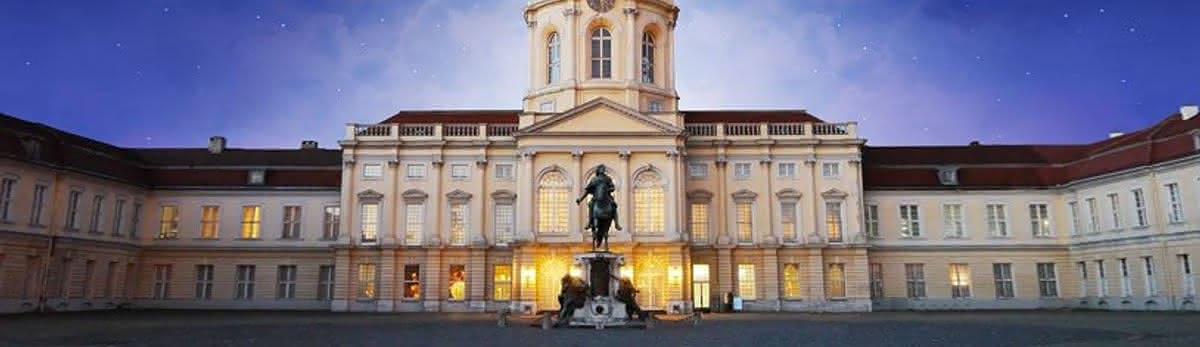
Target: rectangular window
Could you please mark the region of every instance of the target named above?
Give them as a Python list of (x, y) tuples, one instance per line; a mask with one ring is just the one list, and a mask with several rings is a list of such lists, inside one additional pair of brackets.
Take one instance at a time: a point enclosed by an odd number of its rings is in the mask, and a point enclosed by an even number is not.
[(465, 266), (460, 264), (453, 264), (449, 266), (448, 281), (448, 300), (453, 301), (460, 301), (465, 300), (466, 293), (465, 274)]
[(923, 298), (926, 296), (925, 289), (925, 279), (923, 269), (923, 264), (905, 264), (905, 274), (907, 294), (907, 298)]
[(790, 263), (784, 264), (783, 271), (783, 280), (784, 298), (799, 298), (802, 296), (801, 287), (801, 280), (799, 266), (798, 264)]
[(317, 294), (317, 299), (327, 301), (332, 300), (334, 291), (334, 277), (335, 279), (334, 265), (319, 265), (319, 272)]
[(839, 176), (840, 166), (839, 168), (839, 163), (822, 163), (822, 176), (825, 177), (830, 178)]
[(736, 205), (736, 219), (738, 234), (738, 241), (741, 243), (748, 243), (753, 242), (752, 206), (752, 204), (748, 202), (738, 202)]
[(136, 238), (139, 225), (140, 221), (140, 216), (142, 209), (142, 204), (135, 202), (133, 206), (134, 207), (133, 212), (131, 216), (130, 230), (129, 234), (131, 238)]
[(1096, 260), (1097, 276), (1097, 289), (1099, 297), (1107, 297), (1108, 293), (1108, 284), (1103, 260)]
[(832, 263), (828, 265), (827, 279), (828, 287), (827, 295), (831, 298), (844, 298), (846, 295), (846, 286), (844, 270), (844, 263)]
[(236, 266), (235, 299), (250, 300), (254, 298), (255, 276), (256, 265), (238, 265)]
[(172, 272), (172, 265), (166, 264), (154, 264), (155, 271), (154, 284), (152, 295), (154, 299), (168, 299), (170, 292), (170, 284)]
[[(85, 268), (80, 297), (90, 298), (94, 296), (93, 289), (93, 283), (95, 276), (95, 260), (87, 260), (85, 263)], [(0, 257), (0, 263), (2, 263), (3, 257)]]
[(869, 263), (869, 274), (870, 294), (872, 299), (880, 299), (884, 298), (882, 264), (876, 263)]
[(1187, 254), (1177, 254), (1177, 260), (1179, 264), (1180, 278), (1181, 280), (1182, 292), (1185, 297), (1194, 297), (1196, 294), (1195, 282), (1189, 255)]
[(1098, 232), (1099, 224), (1099, 216), (1096, 202), (1094, 198), (1088, 198), (1085, 200), (1088, 211), (1089, 219), (1087, 225), (1087, 233), (1094, 233)]
[(756, 285), (755, 264), (737, 264), (738, 295), (744, 300), (754, 300), (757, 298)]
[(44, 208), (46, 194), (48, 187), (44, 185), (38, 184), (34, 186), (33, 202), (31, 207), (30, 224), (36, 226), (42, 226), (42, 212)]
[(375, 264), (358, 264), (357, 280), (357, 296), (359, 300), (373, 300), (376, 298), (377, 290), (377, 269)]
[(341, 211), (340, 206), (325, 206), (323, 210), (323, 218), (322, 239), (327, 240), (335, 240), (339, 238), (340, 234), (340, 218)]
[(511, 299), (512, 289), (512, 269), (510, 265), (504, 264), (498, 264), (493, 266), (493, 301), (507, 301)]
[(944, 229), (945, 237), (950, 238), (961, 238), (965, 237), (965, 227), (963, 211), (961, 204), (943, 204)]
[(297, 265), (279, 265), (277, 271), (277, 282), (276, 299), (294, 299), (295, 295), (297, 272)]
[(515, 228), (514, 223), (515, 219), (514, 214), (515, 212), (514, 205), (510, 203), (497, 203), (494, 208), (495, 239), (497, 244), (507, 244), (513, 241), (514, 230)]
[(112, 221), (112, 236), (120, 236), (122, 232), (122, 220), (124, 209), (126, 202), (125, 200), (120, 200), (120, 199), (116, 201), (114, 209), (114, 213)]
[(1053, 263), (1037, 263), (1037, 272), (1039, 284), (1039, 293), (1041, 297), (1058, 297), (1058, 288), (1055, 264)]
[(780, 206), (780, 219), (782, 230), (782, 236), (785, 241), (797, 241), (797, 204), (794, 202), (782, 202)]
[(878, 205), (872, 204), (865, 205), (865, 220), (868, 237), (875, 238), (880, 237), (880, 231), (879, 218)]
[(78, 214), (79, 200), (82, 193), (78, 191), (71, 191), (68, 196), (66, 221), (65, 225), (68, 230), (78, 230), (79, 228)]
[(494, 168), (495, 170), (495, 178), (502, 179), (510, 179), (514, 178), (514, 164), (496, 164)]
[[(648, 102), (648, 112), (652, 113), (661, 112), (663, 111), (663, 102), (660, 100), (652, 100)], [(652, 77), (648, 77), (651, 76), (644, 73), (643, 78), (646, 83), (652, 83)]]
[(202, 206), (202, 213), (201, 238), (210, 239), (215, 239), (219, 237), (219, 206)]
[(11, 178), (3, 178), (0, 182), (0, 220), (7, 221), (11, 221), (10, 210), (13, 192), (15, 188), (16, 180)]
[(1082, 234), (1081, 222), (1079, 214), (1080, 213), (1078, 203), (1074, 201), (1070, 201), (1072, 202), (1068, 202), (1068, 206), (1071, 216), (1071, 223), (1072, 231), (1071, 229), (1073, 235), (1078, 235)]
[(424, 218), (424, 205), (419, 203), (410, 203), (406, 205), (406, 215), (405, 244), (411, 246), (419, 246), (422, 242)]
[(734, 168), (735, 178), (746, 178), (750, 177), (751, 173), (751, 163), (735, 163)]
[(994, 237), (1009, 237), (1006, 209), (1004, 204), (986, 204), (987, 218), (987, 222), (989, 234)]
[(466, 164), (453, 164), (450, 166), (451, 178), (462, 179), (468, 178), (470, 173), (469, 170), (469, 166)]
[(1054, 235), (1051, 227), (1051, 223), (1048, 212), (1048, 205), (1043, 203), (1034, 203), (1029, 204), (1030, 222), (1031, 231), (1034, 237), (1050, 237)]
[(161, 206), (161, 216), (159, 232), (157, 237), (160, 239), (172, 239), (177, 238), (179, 230), (178, 228), (179, 222), (178, 206), (169, 205)]
[(777, 171), (779, 177), (792, 178), (796, 176), (796, 163), (779, 163)]
[(421, 298), (422, 291), (420, 277), (420, 265), (405, 265), (404, 269), (403, 286), (404, 284), (403, 294), (403, 298), (413, 300)]
[(460, 203), (451, 203), (450, 210), (450, 228), (449, 243), (453, 246), (463, 246), (467, 244), (468, 216), (467, 203), (458, 202)]
[(424, 164), (408, 164), (406, 167), (406, 176), (411, 179), (415, 179), (424, 178), (426, 174), (426, 169)]
[(1132, 295), (1132, 290), (1131, 279), (1129, 273), (1128, 266), (1128, 262), (1126, 258), (1119, 258), (1120, 273), (1121, 279), (1121, 293), (1122, 297), (1128, 297)]
[(361, 228), (361, 242), (366, 243), (372, 243), (377, 241), (379, 218), (379, 204), (375, 203), (365, 203), (361, 205), (361, 218), (360, 222)]
[(89, 226), (89, 232), (94, 233), (99, 233), (100, 231), (101, 213), (103, 202), (104, 197), (100, 195), (95, 195), (93, 199), (92, 209), (90, 217)]
[(971, 290), (970, 271), (968, 265), (959, 263), (961, 264), (950, 264), (949, 270), (951, 293), (953, 298), (969, 298), (971, 295)]
[(690, 206), (690, 229), (693, 243), (704, 244), (708, 242), (709, 236), (708, 206), (704, 203), (692, 203)]
[(363, 178), (379, 178), (383, 176), (383, 164), (363, 164)]
[(1146, 207), (1143, 190), (1140, 188), (1136, 188), (1131, 191), (1134, 204), (1136, 227), (1144, 227), (1148, 225), (1148, 220)]
[(1167, 192), (1168, 206), (1169, 206), (1168, 217), (1170, 223), (1182, 223), (1184, 220), (1182, 203), (1178, 183), (1169, 183), (1164, 186)]
[(842, 242), (842, 221), (841, 202), (826, 202), (825, 206), (826, 214), (826, 229), (829, 242)]
[(900, 232), (902, 237), (914, 238), (921, 236), (920, 218), (918, 205), (899, 205), (900, 227)]
[(242, 222), (241, 239), (259, 239), (260, 235), (261, 219), (261, 206), (243, 206), (242, 211)]
[(196, 265), (195, 270), (195, 279), (194, 298), (205, 300), (211, 299), (213, 286), (214, 274), (214, 265), (203, 264), (205, 265)]
[(1120, 215), (1120, 208), (1119, 197), (1117, 193), (1113, 193), (1107, 195), (1110, 204), (1111, 218), (1111, 225), (1113, 230), (1120, 229), (1122, 226)]
[(555, 106), (555, 102), (553, 101), (544, 101), (539, 104), (539, 112), (549, 113), (554, 112)]
[(1158, 295), (1156, 274), (1153, 259), (1152, 257), (1147, 256), (1142, 258), (1144, 267), (1144, 276), (1145, 284), (1144, 282), (1145, 294), (1147, 296), (1156, 296)]
[(302, 210), (300, 206), (284, 206), (283, 210), (282, 227), (281, 238), (286, 239), (299, 239), (301, 235), (301, 230)]
[(688, 165), (688, 169), (689, 177), (696, 178), (703, 178), (708, 176), (708, 165), (701, 163), (692, 163)]
[(1077, 268), (1079, 272), (1080, 276), (1080, 297), (1088, 297), (1088, 274), (1086, 262), (1082, 261), (1077, 262)]
[(1013, 280), (1013, 276), (1010, 263), (994, 263), (993, 268), (996, 296), (999, 299), (1003, 299), (1015, 297)]

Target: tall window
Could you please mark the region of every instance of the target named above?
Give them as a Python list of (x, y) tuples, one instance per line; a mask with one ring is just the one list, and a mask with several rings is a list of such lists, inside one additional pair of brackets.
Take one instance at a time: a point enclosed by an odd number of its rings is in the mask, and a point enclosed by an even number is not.
[(283, 210), (282, 229), (281, 238), (286, 239), (298, 239), (301, 235), (301, 219), (302, 211), (301, 206), (284, 206)]
[(1121, 293), (1122, 297), (1128, 297), (1132, 295), (1132, 289), (1131, 280), (1128, 267), (1128, 262), (1126, 258), (1119, 258), (1119, 267), (1121, 279)]
[(591, 77), (606, 79), (611, 78), (612, 68), (612, 52), (611, 35), (608, 29), (604, 28), (599, 28), (592, 31), (591, 42)]
[(1120, 209), (1119, 196), (1117, 193), (1107, 194), (1107, 196), (1110, 204), (1112, 229), (1116, 230), (1121, 228), (1122, 224), (1120, 214)]
[(453, 264), (449, 266), (448, 281), (448, 300), (455, 301), (460, 301), (465, 300), (466, 289), (465, 278), (465, 266), (460, 264)]
[(827, 296), (833, 298), (844, 298), (846, 295), (846, 285), (844, 271), (844, 263), (832, 263), (828, 265), (827, 278), (828, 287)]
[(463, 201), (452, 202), (450, 206), (450, 228), (449, 243), (453, 246), (464, 246), (467, 242), (468, 218), (467, 203)]
[(1068, 203), (1069, 211), (1071, 215), (1071, 231), (1073, 235), (1079, 235), (1082, 233), (1081, 222), (1079, 215), (1079, 209), (1077, 201), (1072, 201)]
[(323, 210), (323, 218), (322, 239), (327, 240), (334, 240), (338, 239), (340, 232), (340, 223), (341, 213), (340, 206), (325, 206)]
[(104, 197), (100, 195), (95, 195), (93, 201), (89, 224), (89, 232), (94, 233), (99, 233), (100, 231), (101, 211)]
[(422, 242), (424, 219), (424, 203), (416, 203), (410, 202), (406, 204), (405, 229), (405, 244), (411, 246), (419, 246)]
[(1178, 183), (1170, 183), (1165, 185), (1169, 205), (1168, 218), (1170, 223), (1180, 223), (1184, 221), (1183, 210)]
[(78, 214), (79, 206), (79, 200), (82, 193), (78, 191), (71, 191), (68, 197), (66, 222), (65, 225), (68, 230), (78, 230), (79, 228)]
[(944, 229), (945, 237), (950, 238), (961, 238), (965, 236), (965, 226), (963, 212), (961, 204), (943, 204)]
[(492, 299), (495, 301), (507, 301), (511, 299), (512, 289), (512, 269), (510, 265), (504, 264), (498, 264), (493, 266), (493, 295)]
[(899, 205), (900, 227), (900, 232), (902, 237), (920, 237), (921, 235), (920, 219), (918, 205)]
[(166, 264), (154, 264), (155, 271), (154, 284), (152, 295), (154, 299), (165, 299), (169, 298), (170, 284), (172, 272), (172, 265)]
[(377, 269), (375, 264), (366, 263), (358, 265), (357, 281), (358, 287), (357, 297), (360, 299), (372, 300), (376, 298), (377, 292)]
[(261, 206), (243, 206), (242, 213), (242, 223), (241, 238), (246, 239), (257, 239), (260, 237), (261, 217)]
[(14, 188), (15, 188), (16, 180), (11, 178), (3, 178), (0, 182), (0, 220), (5, 221), (10, 221), (12, 220), (9, 212)]
[(792, 201), (780, 202), (780, 219), (782, 230), (782, 235), (785, 241), (797, 241), (797, 218), (798, 214), (796, 202)]
[(379, 203), (365, 203), (361, 205), (361, 218), (360, 222), (361, 228), (361, 242), (368, 243), (377, 241), (379, 221)]
[(690, 203), (690, 229), (693, 242), (701, 244), (707, 243), (709, 239), (709, 234), (708, 205), (705, 203)]
[(118, 199), (114, 207), (114, 215), (112, 221), (112, 235), (117, 236), (121, 235), (122, 224), (122, 220), (124, 209), (126, 202), (125, 200)]
[(993, 263), (993, 270), (996, 294), (996, 297), (1002, 299), (1007, 298), (1011, 298), (1015, 297), (1012, 272), (1010, 263)]
[(737, 273), (738, 293), (741, 298), (745, 300), (754, 300), (757, 298), (756, 285), (755, 264), (737, 264)]
[(880, 237), (880, 231), (879, 218), (878, 205), (872, 204), (865, 205), (865, 218), (867, 235), (872, 238), (876, 238)]
[(1158, 296), (1156, 273), (1152, 256), (1147, 256), (1142, 258), (1143, 262), (1144, 276), (1145, 284), (1144, 282), (1145, 294), (1147, 296)]
[(317, 297), (318, 300), (330, 300), (333, 298), (334, 278), (335, 274), (334, 269), (334, 265), (320, 265), (319, 270)]
[(842, 242), (842, 222), (841, 201), (825, 202), (826, 218), (826, 229), (829, 242)]
[(882, 264), (876, 263), (869, 263), (869, 274), (870, 294), (872, 299), (880, 299), (884, 298)]
[(135, 202), (133, 206), (133, 212), (131, 216), (130, 230), (129, 235), (132, 238), (136, 238), (138, 229), (140, 222), (140, 217), (143, 205), (141, 203)]
[(31, 208), (30, 220), (30, 224), (36, 226), (42, 226), (42, 212), (44, 208), (46, 194), (48, 187), (44, 185), (38, 184), (34, 186), (33, 200)]
[(1034, 237), (1049, 237), (1053, 235), (1048, 212), (1048, 205), (1043, 203), (1034, 203), (1029, 205), (1030, 225)]
[(639, 174), (635, 180), (633, 189), (634, 201), (635, 233), (662, 233), (665, 228), (665, 214), (664, 191), (661, 180), (658, 174), (652, 171), (646, 171)]
[(647, 32), (643, 34), (642, 41), (642, 59), (641, 63), (642, 67), (642, 83), (654, 83), (654, 50), (655, 44), (653, 35)]
[(297, 265), (279, 265), (277, 271), (277, 282), (276, 299), (294, 299), (295, 295), (297, 271)]
[(1177, 254), (1177, 260), (1179, 264), (1180, 277), (1182, 288), (1182, 294), (1186, 297), (1192, 297), (1196, 295), (1196, 290), (1192, 268), (1189, 255), (1187, 254)]
[(547, 40), (547, 83), (550, 84), (559, 81), (561, 73), (561, 47), (559, 35), (556, 33), (551, 33)]
[(496, 243), (501, 244), (507, 244), (513, 241), (515, 214), (514, 205), (510, 202), (500, 203), (498, 201), (494, 207), (494, 222)]
[(1088, 272), (1086, 262), (1081, 261), (1077, 263), (1077, 270), (1079, 271), (1080, 279), (1080, 297), (1088, 297)]
[(783, 271), (783, 280), (784, 298), (798, 298), (802, 296), (801, 287), (801, 281), (799, 265), (794, 263), (784, 264)]
[(235, 296), (236, 299), (249, 300), (254, 298), (254, 286), (256, 265), (237, 265), (236, 269)]
[(419, 265), (405, 265), (404, 268), (403, 287), (404, 285), (403, 294), (403, 298), (412, 300), (415, 299), (419, 299), (421, 296), (420, 267)]
[(923, 269), (923, 264), (905, 264), (905, 274), (907, 294), (907, 298), (923, 298), (926, 296), (925, 289), (925, 279)]
[(219, 237), (219, 206), (202, 206), (201, 234), (201, 238), (210, 239), (215, 239)]
[(1004, 204), (989, 204), (986, 206), (987, 216), (987, 223), (990, 235), (994, 237), (1005, 237), (1009, 236), (1006, 209)]
[(195, 291), (194, 295), (196, 299), (202, 299), (204, 300), (211, 299), (212, 293), (214, 274), (214, 266), (209, 264), (195, 266)]
[(1055, 264), (1053, 263), (1037, 263), (1037, 272), (1039, 284), (1039, 293), (1041, 297), (1058, 297), (1058, 288)]
[(551, 171), (542, 176), (539, 181), (537, 194), (538, 202), (538, 218), (537, 223), (539, 233), (566, 233), (568, 214), (568, 184), (564, 175), (558, 171)]
[(178, 207), (173, 205), (165, 205), (161, 207), (161, 218), (158, 238), (163, 239), (175, 239), (178, 235), (178, 231), (179, 220)]
[(1089, 217), (1087, 228), (1088, 233), (1094, 233), (1098, 232), (1099, 224), (1099, 216), (1096, 201), (1094, 198), (1089, 198), (1085, 200), (1087, 206)]
[(1131, 191), (1134, 204), (1136, 226), (1143, 227), (1148, 225), (1148, 220), (1143, 190), (1140, 188), (1136, 188)]
[(1104, 260), (1096, 260), (1097, 276), (1097, 289), (1099, 297), (1106, 297), (1108, 294), (1108, 284), (1106, 276), (1106, 271), (1104, 267)]
[(968, 298), (971, 296), (970, 271), (968, 265), (959, 263), (961, 264), (950, 264), (949, 271), (951, 291), (952, 297), (957, 298)]
[(736, 220), (738, 236), (738, 242), (745, 243), (753, 242), (752, 208), (752, 203), (748, 202), (736, 202)]

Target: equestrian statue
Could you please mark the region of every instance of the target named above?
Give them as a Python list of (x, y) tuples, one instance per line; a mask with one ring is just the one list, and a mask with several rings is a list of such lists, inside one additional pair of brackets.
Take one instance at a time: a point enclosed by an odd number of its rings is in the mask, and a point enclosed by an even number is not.
[(588, 196), (592, 197), (588, 204), (589, 217), (586, 229), (592, 231), (593, 245), (593, 251), (604, 245), (604, 249), (608, 250), (608, 230), (614, 223), (617, 231), (622, 230), (618, 220), (617, 205), (612, 195), (615, 189), (612, 179), (608, 176), (604, 165), (598, 165), (596, 173), (585, 188), (582, 195), (576, 200), (577, 205)]

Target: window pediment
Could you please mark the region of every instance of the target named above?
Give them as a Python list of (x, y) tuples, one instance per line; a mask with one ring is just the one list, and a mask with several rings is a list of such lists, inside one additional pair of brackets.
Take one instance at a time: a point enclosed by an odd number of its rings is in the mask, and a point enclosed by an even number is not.
[(709, 203), (714, 195), (710, 192), (702, 190), (691, 191), (691, 192), (687, 193), (687, 197), (689, 201), (693, 202), (704, 203)]
[(471, 199), (473, 195), (464, 191), (458, 189), (446, 194), (446, 198), (452, 202), (462, 202), (467, 201)]
[(840, 200), (841, 199), (845, 199), (848, 195), (848, 193), (841, 191), (837, 189), (831, 189), (820, 194), (824, 199), (831, 200), (836, 199)]
[(758, 195), (757, 193), (744, 189), (736, 191), (732, 195), (733, 199), (737, 201), (752, 201), (756, 199)]
[(420, 203), (424, 202), (427, 198), (428, 194), (422, 191), (412, 189), (406, 191), (402, 194), (402, 198), (408, 203)]
[(492, 199), (498, 202), (502, 202), (511, 203), (515, 200), (516, 194), (508, 190), (500, 190), (492, 193), (491, 194)]
[(372, 200), (376, 201), (381, 200), (384, 196), (383, 194), (373, 190), (369, 189), (356, 194), (360, 200)]
[(775, 195), (782, 201), (796, 201), (802, 198), (802, 193), (793, 189), (788, 188), (778, 191)]

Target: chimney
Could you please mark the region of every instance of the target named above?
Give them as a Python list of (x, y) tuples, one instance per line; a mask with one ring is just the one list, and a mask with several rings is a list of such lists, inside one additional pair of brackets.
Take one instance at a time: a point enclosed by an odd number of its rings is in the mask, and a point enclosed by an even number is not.
[(209, 138), (208, 151), (213, 154), (220, 154), (225, 150), (226, 146), (226, 138), (222, 136), (213, 136)]
[(306, 150), (313, 150), (318, 149), (318, 142), (313, 140), (302, 140), (300, 148)]
[(1200, 108), (1196, 105), (1183, 105), (1179, 107), (1182, 120), (1188, 120), (1200, 114)]
[(1108, 138), (1114, 138), (1119, 137), (1124, 135), (1124, 132), (1114, 131), (1108, 134)]

